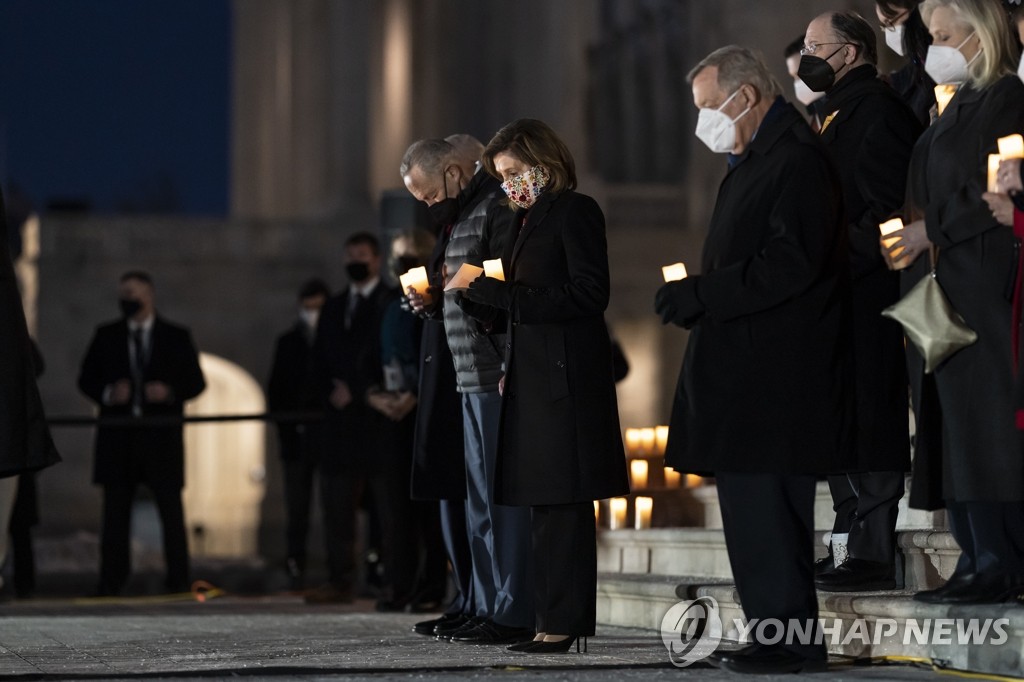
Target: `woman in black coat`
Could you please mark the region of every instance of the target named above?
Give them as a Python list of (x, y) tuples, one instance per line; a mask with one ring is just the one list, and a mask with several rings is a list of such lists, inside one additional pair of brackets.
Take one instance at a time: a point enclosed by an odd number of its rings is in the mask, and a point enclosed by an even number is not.
[[(963, 551), (955, 573), (944, 587), (917, 595), (918, 600), (945, 603), (987, 603), (1011, 600), (1024, 593), (1024, 459), (1014, 426), (1011, 327), (1011, 299), (1017, 264), (1017, 248), (1012, 231), (999, 225), (983, 199), (988, 154), (997, 152), (997, 138), (1024, 130), (1024, 86), (1015, 74), (1016, 49), (1011, 45), (1005, 15), (996, 0), (925, 0), (921, 8), (934, 40), (925, 66), (939, 82), (963, 82), (944, 112), (917, 142), (910, 168), (910, 221), (891, 248), (905, 247), (904, 258), (917, 259), (906, 279), (925, 275), (931, 246), (939, 247), (937, 279), (953, 307), (978, 335), (978, 341), (949, 358), (934, 371), (935, 394), (923, 394), (915, 407), (918, 430), (910, 505), (927, 509), (945, 505), (952, 533)], [(920, 387), (925, 374), (920, 356), (908, 347), (913, 382)], [(935, 49), (954, 50), (943, 55)]]
[(537, 639), (511, 649), (533, 653), (566, 651), (578, 637), (593, 636), (596, 620), (596, 541), (592, 500), (629, 493), (614, 384), (610, 341), (603, 317), (609, 298), (609, 278), (604, 218), (594, 199), (576, 192), (575, 164), (566, 146), (544, 122), (522, 118), (502, 128), (489, 143), (482, 158), (487, 171), (503, 180), (502, 186), (516, 211), (514, 224), (519, 236), (508, 244), (502, 259), (507, 281), (480, 276), (465, 293), (470, 300), (507, 311), (509, 321), (495, 496), (500, 504), (532, 507)]

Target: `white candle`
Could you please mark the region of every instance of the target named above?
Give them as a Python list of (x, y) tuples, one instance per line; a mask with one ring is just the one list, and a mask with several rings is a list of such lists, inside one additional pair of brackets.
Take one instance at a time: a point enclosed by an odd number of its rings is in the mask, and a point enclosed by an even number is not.
[(655, 453), (660, 456), (664, 456), (666, 449), (669, 430), (669, 426), (655, 426)]
[(484, 273), (486, 277), (494, 278), (503, 281), (505, 280), (501, 258), (497, 259), (487, 260), (483, 262)]
[(1002, 156), (999, 154), (988, 154), (988, 173), (987, 192), (996, 193), (999, 191), (998, 182), (998, 174), (999, 166), (1002, 160)]
[(641, 429), (641, 453), (646, 456), (654, 453), (654, 450), (656, 442), (656, 432), (654, 428), (650, 427)]
[(674, 264), (662, 267), (663, 275), (665, 282), (669, 282), (681, 280), (687, 277), (687, 271), (685, 265), (680, 262)]
[(681, 480), (681, 474), (670, 467), (664, 467), (664, 475), (666, 487), (678, 488)]
[(693, 488), (701, 486), (703, 482), (703, 478), (701, 476), (694, 474), (686, 474), (686, 488)]
[(630, 461), (630, 467), (631, 487), (634, 489), (643, 489), (647, 487), (649, 467), (647, 460), (641, 459), (634, 459)]
[[(903, 229), (904, 225), (901, 219), (897, 217), (889, 220), (879, 225), (880, 232), (884, 236)], [(911, 263), (897, 257), (905, 250), (901, 247), (893, 252), (892, 256), (894, 260), (893, 266), (897, 269), (903, 269)], [(900, 237), (894, 237), (887, 239), (883, 239), (883, 245), (888, 248), (898, 241)]]
[(421, 266), (414, 268), (403, 274), (399, 278), (403, 289), (402, 293), (407, 294), (410, 287), (422, 296), (425, 304), (430, 304), (432, 297), (429, 292), (429, 280), (427, 275), (426, 268)]
[(998, 144), (999, 154), (1003, 160), (1024, 158), (1024, 137), (1019, 134), (1013, 134), (998, 139)]
[(600, 512), (599, 514), (600, 507), (600, 503), (598, 500), (594, 500), (593, 503), (594, 508), (595, 526), (600, 527)]
[(651, 520), (653, 505), (653, 499), (650, 497), (637, 497), (635, 503), (635, 529), (640, 530), (651, 528)]
[(627, 428), (625, 434), (625, 446), (627, 455), (636, 455), (640, 454), (641, 442), (641, 433), (640, 429), (634, 428)]
[(622, 497), (619, 497), (610, 499), (610, 513), (609, 526), (612, 530), (625, 528), (627, 514), (628, 502), (626, 498)]

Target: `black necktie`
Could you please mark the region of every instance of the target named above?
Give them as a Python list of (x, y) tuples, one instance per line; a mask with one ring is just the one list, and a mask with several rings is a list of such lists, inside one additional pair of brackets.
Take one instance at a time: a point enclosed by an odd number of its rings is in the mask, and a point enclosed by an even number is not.
[(349, 297), (349, 304), (346, 311), (345, 324), (345, 328), (350, 329), (361, 305), (365, 298), (361, 293), (355, 293)]
[(143, 392), (144, 364), (144, 347), (141, 327), (131, 330), (132, 357), (131, 362), (132, 386), (133, 384), (132, 398), (133, 412), (138, 415), (141, 411)]

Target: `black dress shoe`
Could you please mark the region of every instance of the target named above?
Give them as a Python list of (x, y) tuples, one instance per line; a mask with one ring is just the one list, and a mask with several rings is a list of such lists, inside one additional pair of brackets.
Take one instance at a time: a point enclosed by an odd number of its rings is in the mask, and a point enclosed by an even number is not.
[(465, 630), (472, 629), (485, 620), (477, 617), (468, 617), (461, 623), (454, 622), (448, 625), (440, 625), (435, 627), (434, 634), (438, 639), (446, 640), (450, 640), (452, 636)]
[(519, 650), (526, 653), (534, 654), (567, 653), (575, 641), (576, 647), (577, 653), (580, 653), (580, 641), (582, 638), (583, 644), (583, 652), (586, 653), (586, 649), (587, 638), (570, 635), (564, 639), (556, 641), (535, 641), (529, 642), (527, 646)]
[(831, 551), (827, 556), (817, 560), (814, 563), (814, 574), (816, 578), (820, 575), (828, 573), (836, 569)]
[(988, 575), (979, 573), (974, 575), (972, 579), (961, 583), (947, 590), (939, 595), (937, 603), (954, 604), (992, 604), (1008, 602), (1015, 602), (1024, 599), (1024, 577), (1013, 574), (1004, 574)]
[(819, 590), (838, 592), (851, 592), (881, 590), (891, 590), (896, 588), (895, 570), (892, 563), (870, 561), (851, 557), (830, 572), (820, 574), (815, 577), (815, 585)]
[(517, 643), (506, 647), (506, 651), (519, 652), (523, 652), (536, 644), (543, 642), (543, 637), (540, 639), (534, 639)]
[(913, 595), (913, 600), (926, 603), (944, 603), (945, 596), (949, 593), (957, 591), (972, 582), (976, 578), (976, 573), (954, 573), (946, 583), (938, 588), (919, 592)]
[(486, 620), (479, 623), (474, 627), (461, 630), (451, 635), (451, 641), (466, 644), (509, 644), (531, 639), (535, 636), (535, 631), (531, 628), (521, 628), (505, 626), (490, 620)]
[(459, 613), (453, 614), (443, 614), (441, 617), (416, 623), (412, 629), (415, 633), (427, 636), (435, 636), (435, 628), (440, 626), (443, 629), (447, 627), (461, 627), (469, 618), (465, 614)]
[(738, 673), (757, 674), (778, 674), (808, 672), (823, 672), (827, 670), (827, 659), (809, 658), (779, 646), (770, 646), (753, 644), (731, 652), (725, 652), (714, 658), (712, 664), (722, 669)]

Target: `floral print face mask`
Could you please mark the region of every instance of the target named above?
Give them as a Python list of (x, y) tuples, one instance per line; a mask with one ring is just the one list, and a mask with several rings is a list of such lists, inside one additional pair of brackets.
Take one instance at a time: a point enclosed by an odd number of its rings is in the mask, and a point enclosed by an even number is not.
[(515, 176), (502, 183), (501, 187), (511, 202), (523, 209), (528, 209), (532, 206), (543, 191), (550, 179), (550, 175), (544, 167), (537, 165), (520, 175)]

